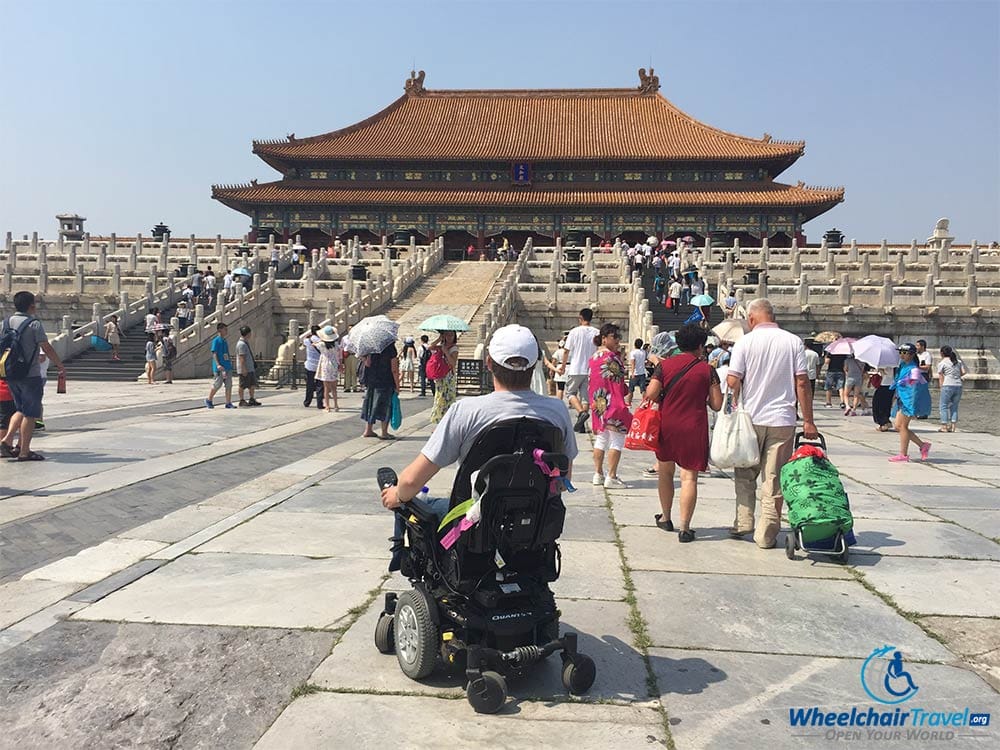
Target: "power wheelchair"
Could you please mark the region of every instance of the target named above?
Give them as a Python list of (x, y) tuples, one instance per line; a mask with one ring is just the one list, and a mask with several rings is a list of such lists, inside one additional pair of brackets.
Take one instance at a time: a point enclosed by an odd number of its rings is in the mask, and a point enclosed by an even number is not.
[[(562, 484), (553, 470), (564, 476), (569, 462), (562, 452), (562, 433), (549, 423), (524, 417), (494, 424), (479, 437), (460, 466), (449, 501), (452, 508), (475, 496), (481, 503), (480, 520), (461, 534), (448, 550), (440, 543), (449, 528), (438, 529), (439, 519), (416, 499), (396, 510), (405, 517), (405, 541), (400, 572), (410, 580), (413, 588), (401, 594), (388, 593), (375, 630), (375, 645), (382, 654), (395, 651), (400, 669), (414, 681), (429, 676), (440, 660), (450, 669), (464, 669), (468, 701), (478, 713), (496, 713), (507, 699), (506, 679), (522, 675), (533, 665), (559, 651), (562, 661), (562, 682), (571, 694), (584, 694), (591, 688), (597, 674), (593, 659), (577, 651), (576, 633), (559, 634), (559, 611), (549, 584), (559, 578), (561, 559), (557, 540), (562, 531), (566, 510), (561, 498)], [(382, 468), (378, 476), (380, 488), (397, 482), (394, 470)]]

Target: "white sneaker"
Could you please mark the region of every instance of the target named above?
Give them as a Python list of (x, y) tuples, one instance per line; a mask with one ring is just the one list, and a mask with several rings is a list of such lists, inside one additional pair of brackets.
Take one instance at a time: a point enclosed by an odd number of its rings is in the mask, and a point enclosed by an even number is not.
[(603, 485), (605, 481), (603, 474), (599, 473), (594, 473), (592, 480), (592, 484), (596, 486)]
[(626, 488), (627, 484), (618, 477), (616, 476), (607, 476), (604, 480), (604, 488)]

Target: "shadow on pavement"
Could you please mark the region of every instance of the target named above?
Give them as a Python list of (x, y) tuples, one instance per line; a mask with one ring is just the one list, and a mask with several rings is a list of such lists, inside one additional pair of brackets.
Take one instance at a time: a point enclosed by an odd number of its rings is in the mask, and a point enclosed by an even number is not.
[(65, 464), (123, 463), (124, 464), (143, 461), (145, 457), (117, 457), (86, 451), (46, 451), (45, 455), (47, 460)]

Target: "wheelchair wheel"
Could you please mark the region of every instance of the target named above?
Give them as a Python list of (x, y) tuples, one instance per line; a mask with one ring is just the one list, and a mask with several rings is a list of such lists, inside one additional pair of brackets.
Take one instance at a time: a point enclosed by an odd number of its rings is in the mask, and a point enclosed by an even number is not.
[(393, 620), (393, 631), (397, 658), (402, 672), (412, 679), (421, 679), (429, 675), (435, 666), (439, 642), (438, 632), (431, 616), (427, 597), (418, 591), (412, 589), (401, 594), (398, 599)]
[(596, 666), (591, 657), (578, 653), (565, 661), (562, 672), (562, 680), (565, 688), (573, 695), (580, 695), (586, 693), (592, 686), (596, 678)]
[(376, 625), (374, 637), (376, 647), (379, 652), (383, 654), (389, 654), (394, 653), (395, 649), (393, 616), (383, 612), (380, 615)]
[(480, 677), (471, 681), (467, 688), (467, 699), (477, 713), (493, 714), (500, 710), (506, 701), (507, 695), (506, 681), (503, 676), (494, 671), (484, 671)]
[(789, 560), (795, 560), (795, 550), (796, 546), (795, 541), (794, 531), (791, 531), (786, 534), (785, 541), (785, 549), (786, 555)]

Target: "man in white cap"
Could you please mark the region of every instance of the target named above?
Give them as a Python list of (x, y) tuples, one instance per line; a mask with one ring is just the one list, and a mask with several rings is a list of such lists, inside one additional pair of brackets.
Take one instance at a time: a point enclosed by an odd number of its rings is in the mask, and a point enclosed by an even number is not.
[[(463, 460), (481, 433), (493, 424), (521, 417), (530, 417), (554, 424), (564, 434), (562, 451), (570, 461), (568, 475), (572, 475), (572, 463), (578, 452), (572, 424), (567, 410), (560, 400), (536, 393), (531, 388), (533, 369), (538, 359), (539, 345), (529, 328), (514, 324), (500, 328), (494, 333), (489, 346), (486, 366), (493, 374), (495, 391), (487, 395), (462, 399), (452, 405), (414, 461), (400, 473), (398, 485), (382, 490), (382, 504), (390, 510), (411, 501), (440, 469)], [(391, 571), (398, 569), (402, 545), (402, 519), (397, 515)], [(429, 498), (424, 502), (441, 518), (449, 508), (449, 498)]]

